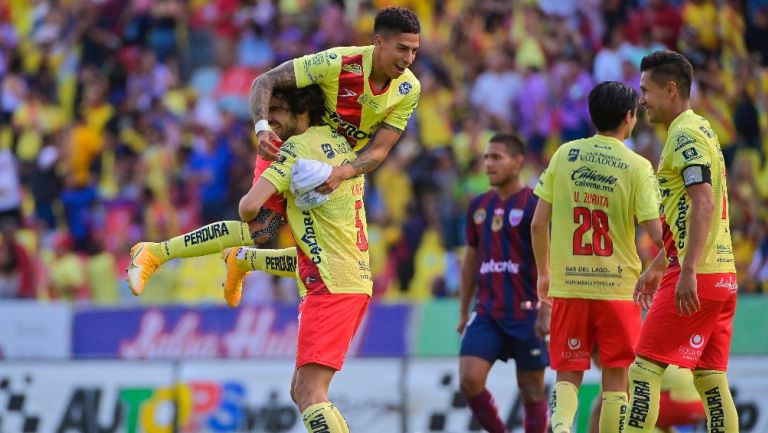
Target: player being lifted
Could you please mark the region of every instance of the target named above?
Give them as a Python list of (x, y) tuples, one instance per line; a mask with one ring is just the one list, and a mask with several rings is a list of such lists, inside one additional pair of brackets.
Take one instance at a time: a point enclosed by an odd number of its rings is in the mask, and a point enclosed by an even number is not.
[[(634, 90), (618, 82), (604, 82), (595, 87), (589, 95), (589, 112), (598, 133), (592, 137), (564, 144), (556, 151), (535, 190), (539, 199), (532, 223), (532, 237), (538, 273), (538, 293), (541, 300), (552, 299), (550, 352), (552, 369), (558, 373), (551, 399), (551, 422), (553, 433), (570, 433), (577, 406), (577, 393), (585, 370), (589, 369), (593, 345), (597, 344), (603, 365), (600, 433), (617, 433), (627, 404), (627, 369), (634, 359), (634, 345), (640, 330), (641, 310), (633, 301), (633, 290), (642, 269), (635, 245), (635, 220), (639, 221), (657, 245), (662, 243), (657, 182), (650, 162), (625, 146), (623, 140), (629, 137), (636, 123), (638, 96)], [(552, 238), (556, 243), (550, 247), (550, 221)]]
[(668, 364), (693, 369), (694, 384), (705, 407), (708, 432), (739, 432), (738, 417), (726, 375), (737, 294), (737, 282), (730, 234), (725, 164), (718, 140), (709, 123), (690, 109), (689, 99), (693, 73), (691, 63), (681, 54), (671, 51), (657, 51), (643, 58), (641, 64), (641, 103), (645, 108), (650, 121), (668, 127), (668, 136), (662, 151), (657, 173), (661, 190), (664, 226), (664, 249), (637, 283), (636, 297), (646, 300), (656, 294), (645, 320), (636, 350), (637, 358), (629, 370), (629, 386), (631, 401), (626, 420), (625, 432), (651, 432), (657, 420), (662, 376)]
[[(544, 336), (548, 330), (550, 309), (549, 304), (537, 309), (536, 272), (530, 239), (531, 235), (530, 226), (537, 200), (531, 189), (520, 182), (519, 173), (524, 162), (525, 146), (519, 137), (507, 134), (497, 134), (490, 139), (484, 154), (486, 174), (493, 189), (472, 200), (467, 211), (467, 246), (462, 267), (462, 280), (460, 294), (460, 317), (457, 329), (462, 334), (459, 369), (461, 389), (475, 418), (489, 433), (505, 433), (507, 429), (499, 414), (493, 398), (486, 388), (487, 375), (496, 360), (514, 359), (517, 372), (517, 382), (524, 404), (524, 433), (545, 433), (548, 425), (544, 369), (550, 363), (546, 343), (537, 334)], [(470, 307), (476, 292), (475, 310), (470, 314)]]
[[(348, 140), (359, 156), (354, 161), (332, 168), (330, 175), (318, 189), (322, 193), (331, 193), (345, 179), (370, 172), (384, 160), (401, 135), (418, 102), (421, 89), (419, 81), (408, 68), (414, 60), (419, 44), (420, 24), (415, 14), (408, 9), (394, 7), (381, 10), (376, 16), (374, 26), (374, 45), (362, 47), (339, 47), (288, 61), (258, 77), (253, 83), (250, 98), (251, 109), (257, 135), (259, 156), (254, 173), (254, 182), (269, 164), (278, 158), (278, 147), (282, 141), (280, 131), (272, 131), (267, 117), (270, 98), (275, 88), (300, 88), (317, 83), (323, 91), (325, 111), (322, 119)], [(198, 238), (196, 243), (174, 243), (164, 250), (152, 245), (137, 244), (131, 251), (134, 277), (128, 277), (134, 294), (140, 294), (157, 266), (172, 258), (210, 254), (206, 239)], [(241, 240), (227, 243), (215, 241), (219, 248), (260, 244), (271, 238), (283, 222), (284, 204), (281, 194), (269, 199), (245, 232)], [(253, 264), (264, 260), (248, 260), (243, 257), (265, 254), (256, 250), (249, 250), (237, 257), (233, 256), (227, 260), (228, 276), (225, 286), (225, 295), (239, 293), (244, 273), (255, 268)], [(209, 233), (221, 232), (224, 226), (230, 234), (244, 230), (239, 221), (225, 221), (209, 225)], [(294, 250), (288, 249), (283, 255), (291, 255)]]

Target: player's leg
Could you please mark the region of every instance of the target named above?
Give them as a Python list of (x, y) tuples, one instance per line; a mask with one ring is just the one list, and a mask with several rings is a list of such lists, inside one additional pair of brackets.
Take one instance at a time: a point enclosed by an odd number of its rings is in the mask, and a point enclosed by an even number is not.
[(592, 314), (597, 336), (597, 343), (602, 370), (601, 393), (601, 409), (599, 421), (599, 432), (604, 433), (619, 431), (626, 414), (628, 402), (627, 387), (627, 370), (635, 358), (634, 348), (640, 332), (641, 322), (641, 309), (630, 300), (625, 301), (617, 300), (593, 300)]
[(729, 388), (726, 373), (728, 361), (728, 357), (732, 334), (732, 325), (736, 304), (736, 294), (726, 301), (702, 299), (702, 308), (713, 303), (718, 303), (722, 305), (717, 317), (717, 324), (705, 344), (704, 349), (698, 364), (693, 373), (694, 377), (694, 384), (704, 405), (707, 421), (707, 432), (737, 433), (739, 429), (738, 416), (733, 398)]
[(284, 277), (296, 277), (297, 258), (296, 247), (281, 249), (264, 249), (244, 247), (228, 248), (222, 251), (221, 255), (226, 265), (227, 272), (223, 286), (225, 300), (229, 306), (236, 307), (239, 303), (241, 298), (243, 279), (250, 271), (259, 270), (274, 275)]
[(578, 408), (578, 390), (583, 378), (583, 372), (590, 368), (590, 356), (594, 340), (589, 328), (590, 300), (573, 298), (553, 298), (553, 304), (550, 334), (550, 350), (552, 367), (557, 373), (557, 379), (550, 399), (551, 417), (551, 424), (553, 433), (570, 433), (575, 415)]
[(330, 433), (349, 433), (345, 419), (338, 410), (328, 399), (328, 388), (333, 374), (341, 368), (351, 341), (366, 312), (371, 297), (364, 294), (322, 294), (305, 296), (299, 307), (299, 332), (297, 345), (296, 376), (292, 394), (304, 418), (305, 425), (310, 433), (318, 431), (326, 431)]
[(466, 399), (471, 412), (475, 418), (485, 430), (491, 433), (506, 433), (506, 427), (499, 414), (498, 408), (492, 395), (486, 388), (487, 376), (494, 362), (500, 357), (503, 350), (503, 336), (501, 330), (486, 316), (473, 313), (467, 325), (461, 341), (459, 365), (460, 389)]
[(549, 364), (549, 355), (546, 343), (533, 334), (528, 339), (513, 339), (512, 356), (515, 360), (517, 372), (517, 380), (524, 406), (524, 416), (523, 421), (525, 433), (547, 433), (549, 423), (546, 390), (544, 375), (545, 369)]

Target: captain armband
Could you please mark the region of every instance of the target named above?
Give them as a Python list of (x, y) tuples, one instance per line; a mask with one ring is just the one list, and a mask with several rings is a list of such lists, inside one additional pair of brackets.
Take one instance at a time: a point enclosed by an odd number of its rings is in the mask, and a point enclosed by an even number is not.
[(683, 180), (685, 187), (705, 183), (712, 184), (711, 174), (711, 170), (709, 166), (699, 165), (690, 165), (682, 170), (682, 174)]

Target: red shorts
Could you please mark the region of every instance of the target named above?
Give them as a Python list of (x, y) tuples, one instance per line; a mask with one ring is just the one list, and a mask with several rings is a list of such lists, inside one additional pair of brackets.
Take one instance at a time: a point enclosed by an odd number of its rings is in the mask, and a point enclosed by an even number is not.
[(640, 332), (641, 310), (633, 301), (568, 298), (553, 298), (553, 307), (551, 320), (550, 349), (551, 369), (558, 371), (580, 371), (589, 370), (591, 363), (591, 356), (595, 343), (598, 343), (599, 357), (603, 367), (614, 368), (626, 368), (635, 360), (634, 345)]
[(691, 425), (698, 424), (706, 419), (703, 403), (700, 401), (674, 401), (668, 391), (662, 391), (660, 398), (660, 409), (656, 426), (662, 428), (667, 429), (672, 426)]
[(675, 289), (680, 273), (680, 266), (669, 267), (661, 280), (659, 288), (644, 322), (636, 350), (638, 355), (657, 361), (691, 369), (704, 369), (726, 371), (732, 334), (732, 323), (736, 306), (736, 293), (731, 293), (730, 288), (736, 286), (736, 274), (697, 274), (697, 289), (701, 306), (699, 310), (691, 316), (682, 315), (677, 312), (674, 299)]
[(371, 298), (366, 294), (317, 294), (304, 296), (299, 306), (299, 322), (297, 352), (296, 369), (308, 363), (316, 363), (340, 370), (352, 340), (366, 312)]
[[(262, 207), (270, 210), (282, 216), (283, 220), (287, 220), (286, 215), (286, 202), (282, 193), (278, 193), (271, 196), (262, 206)], [(257, 157), (254, 170), (252, 185), (255, 184), (265, 170), (271, 165), (272, 161), (265, 160), (260, 157)]]

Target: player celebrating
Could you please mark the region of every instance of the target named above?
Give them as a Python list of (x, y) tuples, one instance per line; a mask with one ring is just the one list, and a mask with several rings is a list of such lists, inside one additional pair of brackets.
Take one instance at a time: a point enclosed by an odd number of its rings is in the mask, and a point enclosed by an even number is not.
[[(598, 132), (594, 137), (565, 143), (556, 151), (535, 190), (539, 199), (532, 223), (532, 238), (538, 273), (538, 293), (541, 300), (551, 299), (552, 306), (550, 350), (552, 367), (558, 374), (551, 400), (551, 422), (553, 433), (570, 433), (577, 406), (577, 392), (585, 370), (589, 369), (593, 345), (597, 342), (604, 369), (602, 373), (603, 405), (600, 418), (600, 432), (617, 433), (627, 402), (627, 369), (634, 359), (634, 345), (640, 329), (640, 308), (632, 303), (633, 289), (641, 271), (641, 263), (635, 247), (635, 219), (640, 222), (658, 246), (662, 243), (657, 184), (650, 162), (627, 148), (622, 141), (630, 135), (635, 124), (638, 97), (634, 90), (618, 82), (604, 82), (595, 87), (589, 95), (590, 116)], [(550, 220), (552, 238), (560, 242), (558, 246), (550, 248)]]
[[(544, 368), (550, 363), (546, 343), (537, 336), (537, 327), (540, 334), (547, 333), (550, 310), (548, 304), (537, 310), (536, 269), (533, 263), (530, 226), (537, 199), (532, 190), (521, 183), (519, 175), (524, 159), (525, 147), (521, 139), (510, 134), (497, 134), (491, 138), (484, 155), (486, 173), (493, 189), (472, 200), (468, 208), (467, 245), (463, 264), (460, 297), (460, 317), (457, 329), (462, 335), (460, 366), (461, 389), (475, 418), (489, 433), (506, 433), (507, 429), (499, 414), (493, 398), (485, 387), (488, 373), (496, 359), (506, 362), (510, 358), (516, 361), (517, 381), (524, 403), (524, 428), (526, 433), (544, 433), (548, 426)], [(471, 319), (468, 311), (477, 288), (477, 300)]]
[(685, 57), (673, 51), (657, 51), (643, 58), (641, 64), (641, 101), (651, 122), (665, 125), (669, 130), (658, 167), (658, 176), (661, 189), (664, 224), (664, 248), (637, 284), (636, 297), (646, 299), (658, 291), (646, 317), (637, 347), (637, 358), (629, 370), (631, 405), (626, 418), (626, 432), (652, 432), (658, 416), (660, 387), (663, 372), (669, 363), (694, 370), (694, 384), (705, 407), (709, 432), (739, 432), (738, 417), (728, 384), (726, 374), (736, 301), (737, 283), (730, 236), (725, 165), (719, 143), (708, 122), (690, 109), (689, 100), (692, 77), (692, 66)]
[[(355, 155), (346, 139), (326, 125), (308, 127), (308, 116), (302, 116), (296, 128), (297, 135), (292, 136), (281, 148), (279, 160), (271, 164), (240, 202), (240, 215), (243, 221), (251, 221), (259, 214), (262, 205), (276, 193), (284, 193), (287, 199), (287, 219), (293, 236), (298, 242), (298, 260), (297, 279), (302, 299), (299, 309), (299, 329), (296, 368), (291, 387), (291, 395), (302, 413), (307, 432), (349, 433), (346, 423), (338, 410), (328, 399), (328, 389), (335, 372), (341, 369), (349, 345), (366, 311), (372, 291), (372, 281), (368, 255), (367, 228), (363, 202), (364, 184), (363, 175), (344, 181), (325, 203), (309, 210), (302, 210), (290, 184), (296, 176), (314, 176), (315, 167), (310, 166), (296, 169), (295, 165), (312, 160), (335, 166), (355, 159)], [(287, 126), (290, 114), (285, 113), (281, 116), (270, 114), (271, 122)], [(326, 176), (321, 174), (318, 183)]]
[[(319, 191), (329, 193), (336, 189), (342, 180), (370, 172), (383, 161), (402, 133), (418, 102), (420, 91), (420, 83), (408, 68), (414, 60), (419, 44), (420, 23), (414, 13), (406, 8), (385, 8), (376, 15), (374, 26), (374, 46), (336, 48), (288, 61), (258, 77), (253, 83), (250, 98), (250, 104), (258, 141), (258, 155), (254, 176), (254, 182), (278, 155), (278, 147), (286, 135), (277, 129), (273, 131), (268, 120), (269, 102), (274, 88), (302, 88), (316, 83), (322, 88), (325, 108), (323, 120), (349, 141), (356, 152), (366, 147), (357, 158), (349, 163), (333, 167), (328, 179), (319, 187)], [(134, 295), (140, 293), (157, 267), (168, 259), (198, 255), (197, 243), (184, 243), (163, 252), (151, 247), (134, 246), (131, 251), (134, 278), (129, 278)], [(244, 231), (242, 243), (232, 243), (221, 247), (260, 244), (270, 239), (282, 224), (285, 204), (281, 194), (267, 200), (256, 218), (250, 222), (250, 236)], [(231, 305), (234, 301), (231, 296), (239, 295), (242, 285), (242, 278), (247, 271), (257, 269), (252, 261), (233, 256), (227, 259), (228, 275), (225, 285), (225, 295)], [(239, 229), (235, 222), (225, 222), (228, 233), (236, 233)], [(292, 261), (291, 249), (282, 255)], [(261, 254), (251, 251), (241, 251), (241, 255), (246, 254)]]

